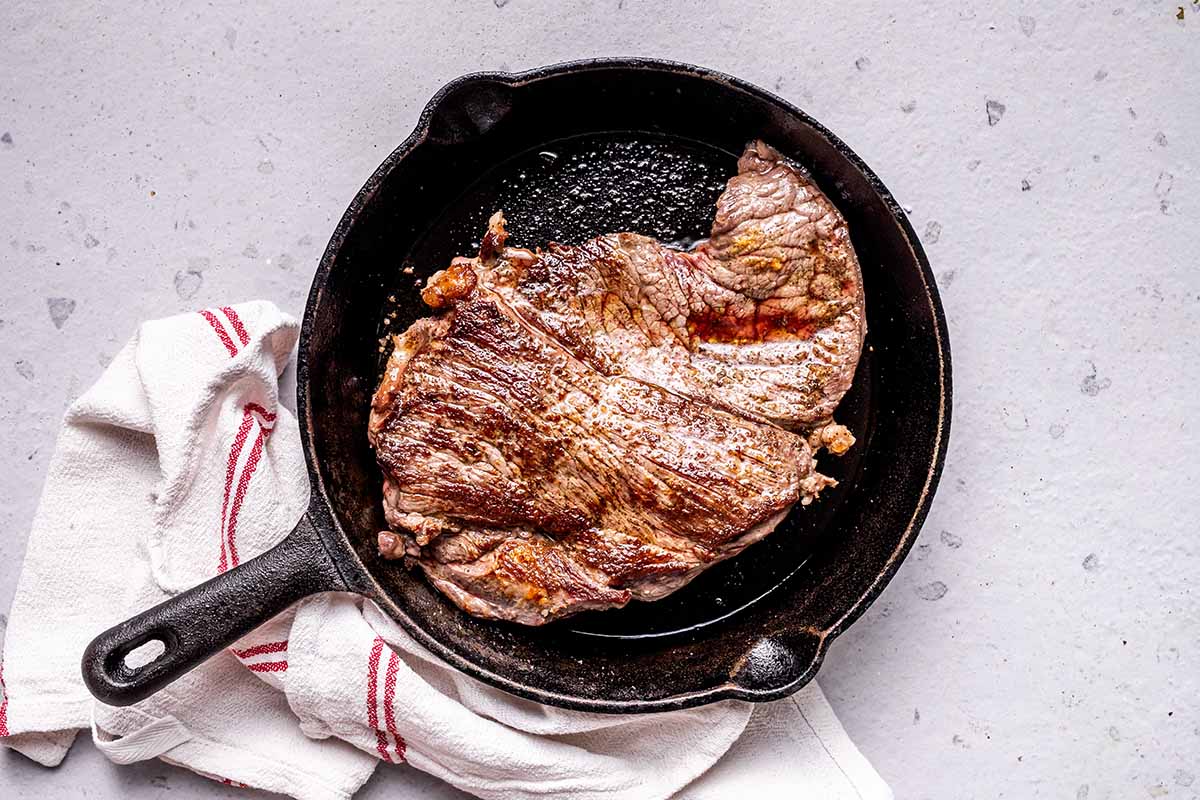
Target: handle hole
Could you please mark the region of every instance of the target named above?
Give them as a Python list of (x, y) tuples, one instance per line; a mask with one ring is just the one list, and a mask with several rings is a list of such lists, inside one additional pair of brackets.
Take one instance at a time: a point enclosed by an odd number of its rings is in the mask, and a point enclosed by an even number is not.
[(125, 655), (123, 662), (126, 669), (137, 670), (158, 659), (166, 651), (166, 643), (159, 639), (151, 639), (136, 647)]

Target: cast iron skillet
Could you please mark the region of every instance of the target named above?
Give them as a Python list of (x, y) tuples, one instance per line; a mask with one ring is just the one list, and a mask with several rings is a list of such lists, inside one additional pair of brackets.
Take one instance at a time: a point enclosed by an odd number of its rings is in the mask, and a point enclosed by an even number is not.
[[(312, 488), (311, 505), (289, 536), (272, 550), (99, 635), (85, 651), (83, 669), (88, 688), (103, 702), (122, 706), (143, 699), (304, 596), (333, 589), (369, 597), (427, 648), (469, 675), (523, 697), (562, 707), (603, 712), (644, 712), (696, 706), (728, 697), (763, 702), (793, 693), (815, 675), (829, 641), (858, 617), (894, 574), (924, 519), (942, 467), (950, 418), (950, 363), (946, 326), (931, 271), (911, 226), (881, 182), (846, 145), (801, 111), (761, 89), (711, 70), (661, 61), (623, 59), (573, 62), (517, 74), (481, 73), (451, 81), (425, 107), (414, 133), (386, 159), (351, 203), (324, 253), (308, 299), (298, 356), (298, 413)], [(425, 315), (416, 286), (455, 255), (473, 253), (489, 213), (502, 206), (515, 244), (573, 243), (604, 232), (628, 229), (685, 245), (708, 232), (716, 199), (747, 140), (760, 137), (806, 167), (846, 217), (864, 274), (870, 332), (854, 385), (837, 414), (859, 439), (848, 456), (822, 458), (822, 468), (842, 482), (811, 507), (797, 507), (774, 534), (663, 601), (579, 616), (537, 629), (475, 619), (457, 610), (421, 577), (375, 554), (375, 534), (383, 527), (379, 475), (365, 436), (369, 401), (381, 370), (380, 336)], [(160, 657), (136, 669), (125, 664), (128, 652), (153, 639), (166, 645)]]

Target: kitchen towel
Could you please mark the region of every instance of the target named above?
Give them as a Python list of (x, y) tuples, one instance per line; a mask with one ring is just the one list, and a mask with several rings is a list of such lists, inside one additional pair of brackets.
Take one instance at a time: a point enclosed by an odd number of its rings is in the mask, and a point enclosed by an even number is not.
[(129, 708), (108, 707), (91, 699), (80, 677), (80, 654), (93, 635), (115, 623), (262, 552), (285, 536), (306, 507), (308, 488), (296, 420), (279, 402), (278, 378), (287, 365), (298, 333), (295, 321), (267, 302), (249, 302), (144, 323), (98, 381), (68, 409), (32, 529), (5, 639), (0, 678), (0, 742), (48, 766), (60, 763), (79, 729), (90, 729), (96, 745), (117, 764), (158, 757), (223, 782), (308, 798), (350, 798), (381, 762), (408, 764), (482, 798), (721, 798), (752, 790), (797, 798), (891, 798), (891, 792), (847, 737), (815, 683), (789, 699), (757, 707), (733, 701), (665, 714), (618, 716), (565, 711), (513, 697), (456, 671), (422, 648), (367, 600), (338, 592), (314, 596), (285, 612), (159, 693)]

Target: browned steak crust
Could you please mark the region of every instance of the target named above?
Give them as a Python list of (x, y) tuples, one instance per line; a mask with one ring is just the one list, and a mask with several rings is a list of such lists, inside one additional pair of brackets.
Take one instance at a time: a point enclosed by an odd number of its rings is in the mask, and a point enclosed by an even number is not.
[(583, 610), (660, 597), (770, 532), (795, 501), (809, 502), (831, 481), (815, 471), (812, 446), (843, 452), (854, 439), (830, 417), (852, 377), (864, 334), (861, 276), (840, 214), (800, 171), (761, 142), (749, 146), (720, 201), (712, 238), (686, 254), (635, 234), (608, 234), (575, 247), (553, 246), (538, 252), (504, 247), (503, 217), (495, 214), (477, 259), (461, 258), (431, 279), (421, 296), (442, 315), (419, 321), (399, 336), (373, 402), (369, 433), (385, 478), (384, 510), (392, 530), (379, 535), (382, 555), (411, 558), (446, 595), (470, 613), (534, 625)]

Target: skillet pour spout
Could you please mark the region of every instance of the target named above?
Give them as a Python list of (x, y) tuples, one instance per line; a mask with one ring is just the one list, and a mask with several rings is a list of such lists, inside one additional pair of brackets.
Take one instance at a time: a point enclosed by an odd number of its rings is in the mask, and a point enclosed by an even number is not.
[[(949, 435), (952, 377), (946, 324), (931, 270), (909, 221), (877, 176), (840, 140), (803, 112), (768, 92), (716, 71), (678, 63), (644, 59), (601, 59), (561, 64), (516, 74), (484, 73), (457, 78), (437, 93), (422, 112), (412, 135), (385, 159), (347, 208), (320, 261), (307, 302), (299, 348), (297, 410), (312, 489), (311, 507), (276, 548), (98, 635), (83, 655), (84, 678), (91, 692), (107, 704), (126, 705), (142, 700), (304, 596), (323, 591), (357, 592), (377, 604), (423, 646), (463, 672), (521, 697), (572, 709), (617, 713), (663, 711), (730, 699), (769, 701), (794, 692), (815, 676), (830, 641), (857, 619), (886, 585), (913, 544), (937, 488)], [(426, 278), (472, 247), (491, 213), (503, 207), (515, 245), (573, 244), (607, 232), (632, 231), (683, 245), (707, 235), (717, 197), (745, 144), (760, 138), (803, 167), (844, 215), (863, 274), (869, 331), (852, 387), (837, 412), (859, 441), (847, 456), (822, 463), (840, 483), (812, 506), (794, 508), (771, 535), (663, 600), (579, 615), (535, 629), (477, 619), (461, 612), (417, 574), (377, 556), (375, 539), (384, 522), (379, 471), (366, 438), (369, 404), (382, 368), (379, 341), (429, 313), (417, 293)], [(150, 640), (163, 643), (162, 655), (138, 668), (126, 663), (128, 653)]]

